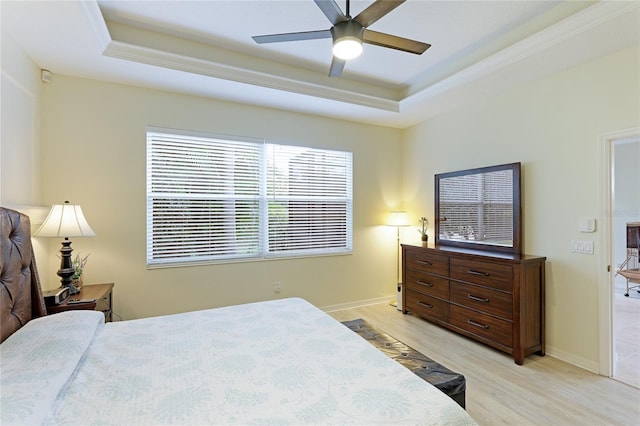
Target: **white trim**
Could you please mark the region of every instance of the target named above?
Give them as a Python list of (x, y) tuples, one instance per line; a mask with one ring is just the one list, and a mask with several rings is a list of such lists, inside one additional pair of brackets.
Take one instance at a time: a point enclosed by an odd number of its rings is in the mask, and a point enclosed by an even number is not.
[(599, 366), (597, 373), (611, 378), (614, 373), (613, 350), (614, 338), (613, 323), (615, 314), (613, 308), (615, 267), (612, 241), (613, 231), (612, 213), (613, 208), (612, 189), (612, 151), (613, 143), (617, 140), (640, 136), (640, 126), (602, 134), (599, 139), (600, 162), (599, 167), (599, 201), (600, 211), (599, 216), (600, 230), (599, 243), (602, 248), (599, 261), (599, 271), (598, 277), (599, 283)]
[(194, 74), (203, 75), (258, 86), (321, 98), (354, 104), (392, 112), (399, 112), (399, 102), (397, 101), (328, 86), (247, 69), (213, 61), (200, 59), (123, 42), (112, 40), (104, 52), (106, 56), (182, 71)]
[(563, 351), (554, 347), (547, 345), (545, 350), (546, 355), (568, 363), (578, 367), (589, 371), (595, 374), (598, 374), (598, 363), (594, 361), (583, 358), (571, 353)]
[(97, 1), (81, 1), (80, 4), (88, 20), (91, 27), (96, 35), (100, 47), (100, 51), (104, 53), (112, 39), (105, 21)]
[(227, 64), (220, 60), (204, 60), (163, 50), (146, 47), (138, 43), (112, 39), (97, 2), (88, 0), (81, 2), (89, 22), (97, 36), (104, 55), (111, 57), (232, 81), (299, 94), (373, 108), (379, 110), (398, 113), (407, 109), (412, 105), (464, 86), (516, 63), (549, 49), (637, 8), (639, 2), (629, 1), (601, 1), (542, 30), (525, 39), (506, 48), (470, 66), (443, 80), (425, 87), (411, 87), (405, 92), (398, 90), (387, 96), (378, 96), (364, 93), (365, 89), (370, 91), (375, 87), (360, 84), (358, 91), (333, 87), (327, 84), (310, 82), (299, 76), (284, 77), (273, 72), (261, 72)]
[(506, 48), (434, 84), (412, 94), (401, 100), (401, 109), (408, 103), (423, 101), (473, 82), (481, 78), (494, 73), (515, 63), (535, 55), (539, 53), (606, 22), (616, 17), (628, 12), (637, 7), (636, 2), (611, 2), (604, 1), (595, 4), (585, 9)]
[(387, 303), (391, 300), (396, 298), (396, 294), (371, 299), (367, 299), (344, 303), (325, 306), (319, 308), (327, 313), (337, 311), (356, 308), (383, 303)]

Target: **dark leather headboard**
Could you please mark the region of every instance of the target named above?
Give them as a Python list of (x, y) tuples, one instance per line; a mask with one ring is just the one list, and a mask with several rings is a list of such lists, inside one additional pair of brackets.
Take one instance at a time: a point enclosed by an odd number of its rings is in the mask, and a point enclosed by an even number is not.
[(46, 310), (32, 247), (29, 217), (16, 211), (0, 207), (0, 326), (1, 332), (0, 343), (33, 318), (45, 316)]

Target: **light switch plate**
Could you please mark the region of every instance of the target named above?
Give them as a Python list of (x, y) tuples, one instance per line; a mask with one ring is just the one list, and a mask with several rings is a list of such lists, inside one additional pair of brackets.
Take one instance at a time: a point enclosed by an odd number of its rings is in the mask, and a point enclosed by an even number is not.
[(574, 253), (589, 254), (593, 254), (594, 249), (594, 245), (593, 241), (583, 240), (572, 240), (571, 242), (570, 251)]

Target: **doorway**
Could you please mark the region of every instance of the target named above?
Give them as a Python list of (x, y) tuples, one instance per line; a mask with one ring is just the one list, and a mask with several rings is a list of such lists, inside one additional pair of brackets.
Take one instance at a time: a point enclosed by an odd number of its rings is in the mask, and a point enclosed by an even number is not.
[(600, 305), (600, 330), (601, 334), (600, 347), (600, 373), (640, 389), (640, 373), (637, 368), (637, 360), (640, 356), (640, 293), (633, 290), (626, 296), (626, 280), (615, 272), (627, 257), (627, 237), (626, 230), (628, 222), (640, 222), (640, 193), (638, 189), (640, 182), (640, 129), (636, 128), (604, 135), (601, 139), (602, 146), (601, 169), (601, 205), (602, 209), (601, 220), (602, 227), (601, 244), (603, 256), (603, 265), (607, 265), (607, 273), (601, 282)]
[[(614, 264), (617, 270), (628, 258), (627, 242), (627, 224), (640, 222), (640, 138), (626, 138), (613, 141), (613, 218)], [(623, 276), (616, 275), (614, 281), (613, 326), (613, 378), (633, 386), (640, 388), (640, 371), (637, 365), (637, 361), (640, 357), (640, 293), (634, 290), (627, 292), (627, 282)], [(637, 251), (631, 259), (630, 267), (637, 268)]]

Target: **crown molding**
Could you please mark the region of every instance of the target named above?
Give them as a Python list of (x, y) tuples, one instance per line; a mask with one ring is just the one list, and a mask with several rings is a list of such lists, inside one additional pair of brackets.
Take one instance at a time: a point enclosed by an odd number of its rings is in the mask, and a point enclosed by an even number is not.
[(137, 44), (114, 40), (111, 34), (97, 1), (82, 1), (82, 8), (96, 37), (103, 55), (110, 57), (201, 75), (212, 77), (315, 97), (323, 98), (377, 109), (392, 112), (399, 112), (399, 102), (396, 100), (335, 88), (329, 86), (252, 70), (214, 61), (200, 59), (188, 56), (146, 47)]
[(96, 0), (94, 1), (81, 1), (80, 4), (85, 15), (86, 16), (99, 44), (100, 51), (104, 52), (104, 51), (112, 40), (103, 15)]
[(115, 58), (201, 75), (297, 94), (342, 102), (348, 104), (373, 108), (378, 110), (397, 113), (413, 105), (426, 102), (446, 93), (475, 82), (489, 75), (565, 42), (610, 20), (638, 8), (639, 2), (600, 1), (589, 7), (448, 77), (426, 87), (418, 89), (416, 84), (408, 91), (408, 95), (400, 99), (363, 93), (361, 83), (358, 91), (335, 87), (321, 82), (313, 82), (303, 79), (300, 74), (288, 76), (278, 74), (276, 64), (269, 73), (227, 63), (219, 59), (204, 59), (146, 46), (137, 41), (114, 40), (96, 1), (82, 2), (84, 12), (97, 37), (103, 55)]
[(399, 112), (399, 102), (397, 101), (336, 88), (328, 86), (247, 69), (231, 65), (174, 53), (124, 42), (112, 40), (103, 53), (106, 56), (157, 66), (165, 68), (253, 85), (315, 97), (344, 102), (351, 104), (369, 107), (386, 111)]
[(446, 92), (470, 83), (551, 48), (612, 19), (638, 8), (640, 3), (634, 2), (601, 1), (577, 13), (562, 20), (557, 23), (478, 62), (422, 90), (413, 93), (401, 100), (401, 108), (410, 103), (423, 102)]

